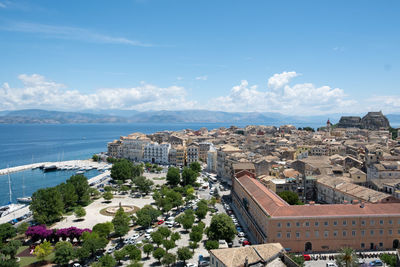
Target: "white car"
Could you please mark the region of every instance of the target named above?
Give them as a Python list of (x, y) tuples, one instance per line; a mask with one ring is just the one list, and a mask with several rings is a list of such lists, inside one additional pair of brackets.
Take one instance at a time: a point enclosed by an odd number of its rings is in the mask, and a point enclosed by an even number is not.
[(134, 234), (131, 238), (131, 239), (135, 239), (139, 238), (140, 235), (136, 233), (137, 234)]
[(151, 234), (150, 233), (146, 233), (144, 236), (145, 239), (150, 239), (151, 238)]
[(246, 240), (248, 240), (246, 238), (242, 237), (240, 239), (239, 237), (239, 242), (242, 243)]
[(113, 253), (115, 249), (116, 248), (112, 247), (108, 249), (107, 252), (109, 254)]
[(186, 267), (197, 267), (197, 264), (193, 263), (188, 263), (187, 262)]
[(239, 232), (238, 235), (240, 237), (244, 237), (245, 235), (245, 233), (243, 232)]
[(328, 262), (327, 264), (326, 262), (326, 267), (337, 267), (337, 265), (336, 264), (332, 262)]
[(151, 233), (155, 230), (152, 228), (148, 228), (146, 231), (146, 233), (150, 234)]

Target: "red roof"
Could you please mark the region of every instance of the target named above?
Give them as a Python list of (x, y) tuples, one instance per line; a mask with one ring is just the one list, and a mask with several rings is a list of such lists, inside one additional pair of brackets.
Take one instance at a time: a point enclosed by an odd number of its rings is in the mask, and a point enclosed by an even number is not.
[(240, 178), (236, 178), (238, 181), (245, 189), (267, 214), (273, 217), (318, 217), (322, 216), (329, 217), (336, 216), (334, 217), (353, 216), (371, 216), (376, 215), (380, 216), (389, 215), (395, 215), (400, 216), (400, 203), (364, 203), (362, 208), (360, 204), (334, 204), (312, 205), (299, 205), (291, 206), (272, 191), (267, 188), (257, 180), (253, 179), (248, 176), (241, 176)]

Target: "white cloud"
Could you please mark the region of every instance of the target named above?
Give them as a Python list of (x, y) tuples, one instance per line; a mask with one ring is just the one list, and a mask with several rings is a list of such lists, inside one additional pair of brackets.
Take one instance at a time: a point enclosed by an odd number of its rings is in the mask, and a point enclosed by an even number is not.
[(74, 27), (61, 26), (57, 26), (42, 24), (19, 22), (15, 22), (0, 26), (0, 30), (10, 31), (15, 32), (20, 32), (40, 34), (45, 35), (43, 36), (59, 39), (74, 40), (97, 43), (121, 44), (134, 46), (147, 47), (155, 46), (154, 45), (122, 37), (116, 37), (98, 33), (87, 29)]
[(180, 76), (179, 76), (175, 79), (179, 81), (185, 80), (184, 79), (184, 78)]
[(269, 112), (278, 112), (293, 115), (312, 115), (336, 112), (339, 111), (343, 112), (351, 109), (357, 103), (352, 100), (348, 100), (346, 95), (342, 89), (325, 86), (318, 87), (311, 83), (296, 84), (292, 86), (288, 84), (291, 78), (298, 76), (297, 72), (285, 72), (273, 75), (268, 81), (269, 88), (265, 90), (260, 90), (257, 85), (250, 86), (246, 80), (242, 80), (240, 84), (232, 88), (229, 95), (216, 98), (211, 100), (210, 103), (214, 110), (237, 111), (250, 112), (248, 111)]
[(136, 109), (140, 110), (159, 109), (187, 109), (196, 106), (195, 102), (186, 100), (186, 90), (180, 86), (160, 87), (142, 82), (139, 87), (125, 88), (108, 88), (100, 89), (93, 93), (87, 94), (83, 94), (76, 90), (67, 90), (65, 85), (50, 81), (40, 75), (36, 74), (30, 75), (22, 74), (18, 76), (23, 84), (23, 88), (11, 88), (8, 83), (4, 83), (0, 90), (0, 110), (11, 109), (34, 108), (40, 108), (62, 110), (75, 110), (101, 108), (102, 109)]
[(4, 3), (0, 2), (0, 8), (6, 8), (7, 7)]
[(194, 79), (197, 80), (203, 80), (204, 81), (208, 79), (208, 76), (206, 75), (202, 76), (199, 76)]
[(289, 83), (291, 79), (300, 75), (293, 71), (289, 72), (283, 72), (278, 74), (274, 74), (273, 76), (268, 79), (268, 87), (275, 90), (280, 88)]

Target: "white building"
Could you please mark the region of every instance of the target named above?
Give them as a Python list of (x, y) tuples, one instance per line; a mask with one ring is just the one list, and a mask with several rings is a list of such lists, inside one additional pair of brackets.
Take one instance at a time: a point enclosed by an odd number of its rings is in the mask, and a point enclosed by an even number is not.
[(144, 147), (144, 151), (143, 160), (147, 162), (162, 164), (168, 164), (168, 158), (169, 150), (171, 149), (171, 145), (167, 143), (165, 143), (159, 144), (155, 142), (153, 143), (149, 143)]
[(196, 143), (192, 143), (187, 146), (187, 165), (190, 165), (191, 163), (199, 161), (199, 145)]
[(143, 159), (144, 151), (144, 147), (151, 142), (150, 141), (146, 136), (131, 135), (127, 137), (121, 137), (121, 157), (124, 158), (134, 161), (142, 161)]
[(207, 171), (215, 173), (217, 169), (217, 151), (213, 145), (211, 145), (209, 150), (207, 153)]

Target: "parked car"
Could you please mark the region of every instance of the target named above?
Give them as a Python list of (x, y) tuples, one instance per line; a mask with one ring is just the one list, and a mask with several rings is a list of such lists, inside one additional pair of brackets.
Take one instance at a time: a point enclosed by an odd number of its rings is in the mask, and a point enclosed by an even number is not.
[(188, 263), (187, 262), (186, 267), (197, 267), (197, 264), (193, 263)]
[(131, 238), (131, 239), (135, 239), (139, 238), (140, 235), (137, 233), (133, 234), (133, 236)]
[(242, 243), (246, 240), (248, 240), (246, 238), (242, 237), (240, 239), (239, 237), (239, 242)]
[(369, 266), (384, 266), (383, 262), (381, 260), (377, 259), (378, 260), (375, 260), (369, 263)]
[(310, 261), (311, 260), (311, 256), (308, 254), (303, 254), (303, 257), (305, 261)]
[(244, 237), (245, 235), (245, 233), (243, 232), (239, 232), (238, 235), (240, 237)]
[(110, 254), (114, 252), (115, 250), (115, 248), (114, 247), (110, 247), (107, 251), (108, 254)]
[(244, 240), (242, 244), (244, 246), (251, 245), (251, 242), (247, 240)]
[(337, 267), (336, 263), (331, 262), (327, 262), (329, 263), (326, 263), (326, 267)]
[(164, 219), (163, 221), (162, 219), (158, 221), (157, 224), (160, 225), (164, 223)]

